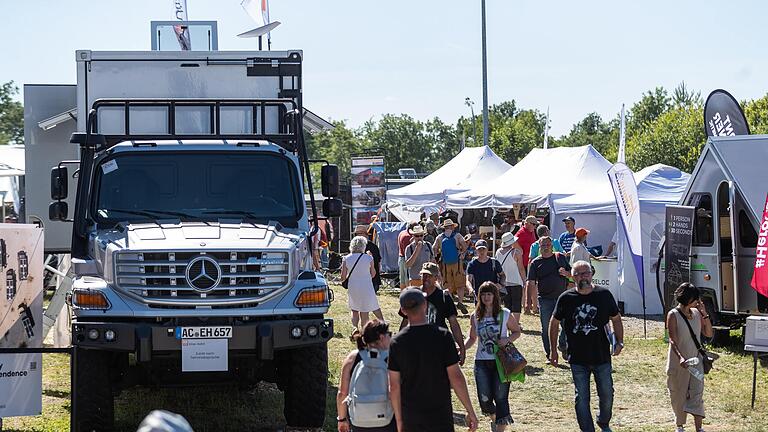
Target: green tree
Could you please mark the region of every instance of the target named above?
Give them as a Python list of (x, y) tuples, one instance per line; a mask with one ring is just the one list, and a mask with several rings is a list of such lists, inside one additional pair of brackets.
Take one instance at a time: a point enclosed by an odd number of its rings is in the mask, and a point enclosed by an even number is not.
[(656, 87), (653, 91), (650, 90), (643, 95), (640, 101), (634, 104), (629, 111), (627, 126), (627, 134), (630, 135), (640, 134), (672, 106), (672, 101), (667, 92), (663, 87)]
[(744, 110), (746, 119), (750, 129), (751, 134), (768, 134), (768, 94), (761, 98), (744, 103), (741, 104)]
[[(344, 177), (348, 176), (350, 172), (351, 162), (350, 158), (352, 153), (359, 153), (362, 149), (361, 141), (354, 131), (348, 128), (344, 121), (333, 121), (334, 127), (331, 131), (320, 132), (314, 135), (305, 135), (306, 142), (308, 150), (308, 154), (311, 159), (324, 159), (339, 166), (341, 176)], [(313, 179), (319, 179), (319, 166), (312, 167)]]
[(598, 113), (594, 112), (589, 114), (578, 123), (574, 125), (569, 134), (563, 137), (555, 143), (558, 146), (565, 146), (574, 147), (587, 145), (591, 145), (607, 159), (613, 162), (617, 158), (619, 139), (619, 125), (620, 120), (618, 116), (613, 120), (609, 122), (605, 122)]
[(673, 91), (672, 98), (672, 105), (676, 107), (697, 107), (703, 105), (703, 101), (700, 91), (689, 90), (683, 80)]
[(22, 144), (24, 139), (23, 112), (23, 108), (22, 104), (12, 99), (12, 96), (16, 95), (20, 89), (11, 81), (0, 85), (0, 145), (12, 143)]
[(654, 121), (646, 126), (645, 130), (638, 135), (628, 140), (627, 147), (627, 161), (629, 166), (636, 171), (653, 164), (662, 163), (673, 166), (690, 173), (694, 168), (706, 141), (706, 135), (702, 124), (703, 114), (703, 107), (688, 107), (686, 108), (673, 108), (663, 113)]

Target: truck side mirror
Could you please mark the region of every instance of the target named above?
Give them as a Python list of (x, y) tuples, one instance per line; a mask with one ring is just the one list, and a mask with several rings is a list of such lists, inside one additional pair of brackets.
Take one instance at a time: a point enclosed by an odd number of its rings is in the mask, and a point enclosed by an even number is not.
[(67, 202), (63, 201), (54, 201), (49, 206), (49, 219), (52, 220), (63, 221), (67, 221), (68, 211), (68, 206)]
[(329, 164), (321, 166), (321, 187), (323, 196), (330, 198), (334, 198), (339, 196), (340, 189), (339, 176), (339, 171), (338, 166)]
[(66, 167), (60, 166), (52, 168), (50, 180), (51, 194), (51, 198), (55, 200), (62, 200), (67, 198), (68, 194), (68, 171)]
[(328, 198), (323, 201), (322, 207), (322, 211), (324, 216), (330, 218), (335, 217), (339, 217), (342, 215), (343, 205), (342, 201), (337, 198)]

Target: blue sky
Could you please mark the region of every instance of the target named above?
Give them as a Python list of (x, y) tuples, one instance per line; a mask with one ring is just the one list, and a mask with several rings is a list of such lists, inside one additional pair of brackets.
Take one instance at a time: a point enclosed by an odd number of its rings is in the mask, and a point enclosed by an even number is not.
[[(536, 1), (487, 0), (488, 21), (489, 99), (491, 104), (514, 98), (520, 107), (551, 111), (553, 136), (563, 135), (589, 112), (596, 111), (605, 118), (616, 116), (622, 103), (632, 104), (647, 90), (661, 84), (670, 90), (684, 80), (690, 88), (700, 90), (704, 97), (714, 88), (727, 88), (738, 100), (759, 98), (767, 93), (768, 79), (766, 4), (759, 1), (722, 2), (708, 1), (574, 1), (570, 0)], [(305, 105), (326, 118), (345, 120), (353, 127), (385, 113), (406, 113), (423, 120), (436, 116), (450, 123), (469, 112), (463, 101), (468, 96), (475, 100), (477, 114), (481, 108), (480, 0), (271, 0), (271, 19), (284, 22), (273, 34), (273, 49), (304, 49)], [(5, 17), (0, 31), (5, 49), (0, 61), (0, 82), (35, 83), (75, 83), (75, 49), (110, 50), (135, 50), (150, 49), (149, 20), (172, 19), (172, 0), (23, 0), (0, 0), (0, 16)], [(219, 49), (256, 49), (256, 41), (234, 37), (254, 25), (239, 5), (240, 0), (188, 0), (190, 19), (219, 20)]]

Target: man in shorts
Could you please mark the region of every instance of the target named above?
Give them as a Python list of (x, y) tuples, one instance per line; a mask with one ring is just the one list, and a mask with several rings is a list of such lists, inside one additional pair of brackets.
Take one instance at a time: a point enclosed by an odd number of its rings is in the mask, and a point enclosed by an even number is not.
[(433, 246), (433, 250), (436, 256), (439, 256), (440, 270), (443, 277), (443, 288), (447, 290), (452, 294), (457, 296), (457, 307), (464, 315), (468, 314), (468, 310), (463, 303), (466, 283), (464, 271), (462, 263), (462, 255), (467, 251), (467, 245), (461, 234), (457, 232), (458, 224), (450, 219), (444, 219), (442, 226), (444, 232), (438, 235)]

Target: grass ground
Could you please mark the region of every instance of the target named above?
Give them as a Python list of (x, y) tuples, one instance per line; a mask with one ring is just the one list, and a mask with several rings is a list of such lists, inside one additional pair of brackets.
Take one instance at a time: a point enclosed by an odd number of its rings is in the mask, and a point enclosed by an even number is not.
[[(145, 414), (157, 407), (184, 414), (197, 432), (216, 431), (275, 431), (283, 428), (282, 395), (273, 385), (263, 384), (253, 389), (238, 389), (234, 387), (169, 389), (137, 389), (124, 392), (116, 401), (117, 424), (121, 431), (134, 431)], [(667, 346), (663, 340), (663, 326), (659, 321), (649, 323), (648, 339), (643, 339), (641, 320), (626, 317), (627, 334), (625, 351), (614, 362), (614, 384), (616, 392), (612, 425), (616, 431), (660, 432), (674, 430), (673, 418), (666, 393), (664, 367), (666, 360)], [(540, 338), (538, 317), (524, 316), (522, 320), (525, 332), (517, 344), (529, 361), (526, 383), (513, 383), (509, 400), (516, 423), (510, 430), (532, 432), (577, 431), (572, 404), (573, 390), (569, 370), (546, 367)], [(740, 351), (738, 339), (734, 336), (732, 346), (714, 350), (719, 356), (714, 370), (706, 377), (705, 402), (708, 416), (704, 423), (708, 431), (768, 431), (768, 371), (764, 366), (758, 369), (757, 403), (754, 411), (750, 408), (752, 365), (752, 357)], [(3, 430), (36, 431), (64, 431), (69, 429), (69, 360), (67, 355), (44, 355), (43, 416), (6, 419)], [(326, 431), (335, 431), (335, 394), (341, 360), (352, 347), (347, 337), (351, 331), (346, 304), (346, 291), (336, 286), (336, 299), (329, 314), (335, 319), (337, 333), (329, 344), (330, 372)], [(386, 318), (397, 324), (397, 293), (381, 293), (380, 300)], [(475, 409), (478, 413), (472, 369), (473, 348), (464, 367)], [(489, 421), (483, 417), (480, 430), (489, 430)], [(464, 412), (463, 408), (454, 397), (455, 411)], [(467, 330), (469, 319), (460, 319), (463, 329)], [(597, 404), (593, 391), (593, 407)]]

